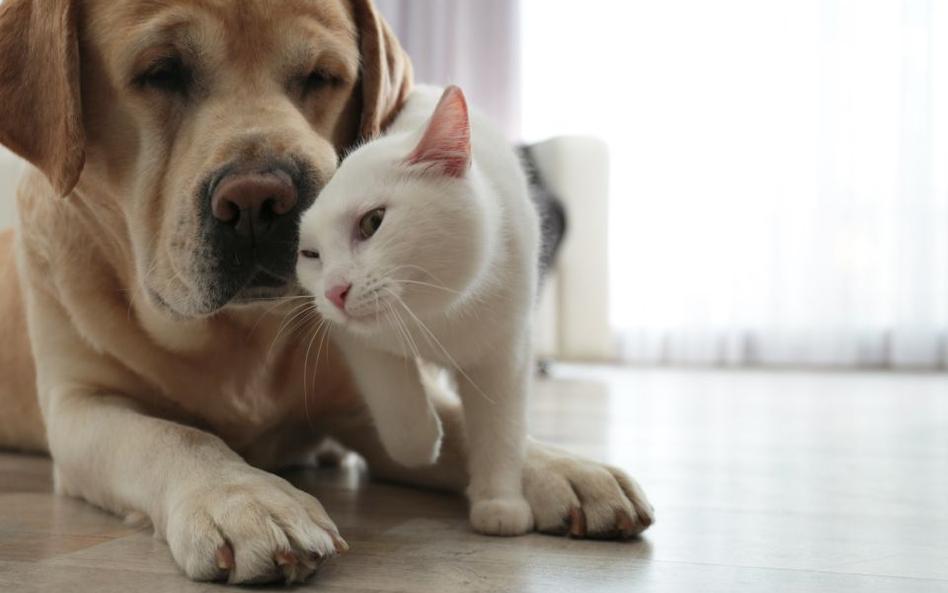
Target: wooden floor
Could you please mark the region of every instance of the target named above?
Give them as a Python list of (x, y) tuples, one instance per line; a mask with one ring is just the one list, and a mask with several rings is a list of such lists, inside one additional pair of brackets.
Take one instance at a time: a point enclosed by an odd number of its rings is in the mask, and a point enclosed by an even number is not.
[[(301, 471), (288, 477), (320, 498), (350, 544), (352, 551), (327, 566), (304, 589), (323, 591), (394, 591), (679, 592), (948, 592), (948, 375), (840, 374), (635, 370), (556, 366), (553, 379), (540, 382), (532, 416), (535, 436), (625, 467), (639, 479), (657, 508), (657, 522), (640, 540), (624, 543), (581, 541), (536, 535), (512, 539), (493, 539), (469, 533), (462, 501), (451, 496), (367, 482), (356, 463), (342, 469)], [(81, 502), (51, 495), (48, 459), (0, 454), (0, 591), (126, 592), (223, 591), (224, 586), (189, 583), (177, 570), (165, 545), (151, 536)]]

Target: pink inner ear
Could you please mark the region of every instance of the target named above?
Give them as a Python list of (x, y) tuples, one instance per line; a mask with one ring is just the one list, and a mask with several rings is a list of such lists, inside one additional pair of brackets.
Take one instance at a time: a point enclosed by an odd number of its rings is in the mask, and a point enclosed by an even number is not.
[(462, 177), (471, 164), (471, 149), (469, 116), (466, 101), (460, 87), (450, 86), (445, 91), (437, 107), (419, 144), (407, 159), (408, 164), (428, 163), (437, 166), (437, 170), (448, 176)]

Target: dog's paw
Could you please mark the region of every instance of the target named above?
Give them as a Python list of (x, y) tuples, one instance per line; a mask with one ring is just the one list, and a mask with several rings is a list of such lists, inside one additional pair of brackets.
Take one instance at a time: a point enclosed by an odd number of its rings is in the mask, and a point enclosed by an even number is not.
[(524, 473), (524, 494), (531, 507), (538, 531), (553, 534), (568, 534), (576, 537), (628, 539), (647, 529), (654, 521), (654, 510), (639, 485), (622, 470), (532, 441), (528, 447)]
[(243, 465), (236, 465), (223, 472), (217, 482), (198, 485), (176, 497), (168, 515), (166, 538), (177, 563), (190, 578), (202, 581), (226, 580), (232, 583), (259, 583), (283, 580), (288, 583), (303, 581), (314, 573), (324, 562), (349, 548), (319, 502), (277, 476)]
[(532, 530), (533, 526), (533, 517), (530, 506), (527, 501), (521, 498), (497, 498), (472, 501), (470, 513), (470, 523), (475, 530), (481, 533), (489, 535), (509, 536), (520, 535)]

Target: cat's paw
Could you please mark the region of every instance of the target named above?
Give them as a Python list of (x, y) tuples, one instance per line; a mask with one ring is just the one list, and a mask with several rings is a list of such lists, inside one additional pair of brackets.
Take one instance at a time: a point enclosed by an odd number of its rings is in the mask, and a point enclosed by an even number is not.
[(529, 442), (524, 469), (524, 494), (533, 509), (537, 530), (548, 534), (568, 534), (574, 537), (628, 539), (647, 529), (654, 521), (654, 510), (640, 486), (623, 471), (617, 468), (536, 442)]
[(472, 501), (470, 513), (470, 523), (475, 530), (481, 533), (489, 535), (509, 536), (520, 535), (533, 530), (533, 516), (530, 506), (524, 498), (496, 498)]

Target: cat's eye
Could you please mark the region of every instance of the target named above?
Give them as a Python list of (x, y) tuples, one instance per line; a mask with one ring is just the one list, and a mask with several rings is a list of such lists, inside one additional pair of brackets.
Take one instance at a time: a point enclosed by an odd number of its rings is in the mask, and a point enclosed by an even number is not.
[(361, 238), (365, 240), (371, 237), (377, 232), (383, 221), (386, 210), (383, 208), (379, 208), (369, 212), (362, 217), (359, 224), (359, 233)]
[(141, 74), (134, 81), (139, 87), (148, 88), (167, 93), (187, 95), (192, 79), (192, 73), (178, 57), (165, 57), (153, 63)]
[(307, 250), (301, 250), (300, 254), (303, 258), (310, 259), (315, 259), (317, 260), (321, 257), (317, 251)]

